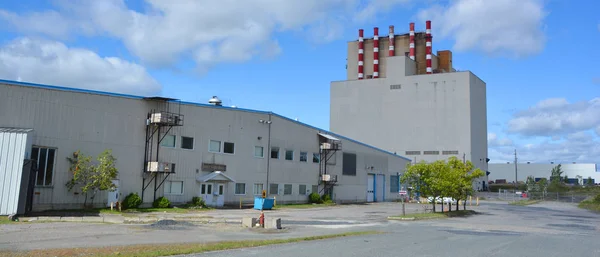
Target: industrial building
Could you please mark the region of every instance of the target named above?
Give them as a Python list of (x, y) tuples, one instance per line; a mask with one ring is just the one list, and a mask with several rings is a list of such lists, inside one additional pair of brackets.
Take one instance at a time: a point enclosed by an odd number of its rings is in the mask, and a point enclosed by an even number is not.
[[(556, 167), (559, 163), (516, 163), (510, 163), (489, 163), (489, 169), (490, 173), (489, 178), (489, 183), (503, 184), (508, 183), (515, 184), (515, 178), (518, 178), (519, 183), (524, 183), (530, 175), (537, 181), (543, 178), (550, 179), (552, 169)], [(561, 164), (562, 176), (567, 176), (569, 180), (568, 184), (576, 184), (583, 185), (587, 184), (587, 179), (591, 177), (592, 179), (592, 183), (597, 184), (600, 179), (600, 173), (597, 169), (597, 165), (592, 163), (567, 163), (565, 164)]]
[[(423, 32), (415, 32), (415, 24), (410, 22), (408, 33), (398, 35), (394, 33), (394, 27), (390, 26), (388, 35), (380, 36), (377, 26), (373, 31), (373, 38), (364, 38), (364, 30), (360, 29), (358, 40), (348, 41), (347, 72), (347, 80), (330, 82), (330, 127), (332, 131), (409, 158), (414, 162), (425, 161), (447, 160), (451, 156), (470, 161), (484, 172), (488, 171), (486, 83), (470, 71), (458, 71), (453, 68), (451, 51), (439, 51), (434, 55), (432, 49), (431, 21), (427, 21)], [(486, 190), (487, 177), (474, 182), (475, 190)]]
[(140, 194), (146, 206), (162, 195), (174, 203), (188, 202), (195, 196), (203, 197), (208, 205), (220, 207), (230, 204), (251, 203), (267, 189), (269, 197), (276, 197), (277, 203), (307, 202), (309, 193), (329, 194), (335, 202), (360, 202), (387, 201), (399, 198), (399, 179), (410, 159), (360, 142), (337, 133), (333, 133), (269, 112), (223, 106), (216, 96), (207, 104), (194, 103), (163, 97), (147, 97), (20, 82), (0, 80), (0, 215), (55, 209), (81, 208), (85, 197), (76, 189), (69, 191), (65, 185), (72, 176), (67, 158), (77, 151), (94, 158), (107, 148), (112, 150), (119, 173), (114, 182), (119, 188), (114, 192), (102, 192), (93, 200), (97, 205), (104, 206), (133, 192)]

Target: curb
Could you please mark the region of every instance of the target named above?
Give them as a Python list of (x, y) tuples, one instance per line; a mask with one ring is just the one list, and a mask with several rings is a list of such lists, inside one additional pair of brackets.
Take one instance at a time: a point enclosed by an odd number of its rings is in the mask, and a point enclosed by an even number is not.
[(223, 223), (242, 223), (242, 219), (197, 219), (183, 218), (183, 219), (174, 217), (174, 218), (146, 217), (130, 217), (118, 216), (85, 216), (81, 217), (69, 216), (50, 216), (28, 217), (25, 219), (29, 222), (41, 221), (64, 222), (85, 222), (100, 223), (123, 224), (143, 224), (157, 222), (161, 220), (165, 220), (186, 221), (194, 223), (214, 224)]
[(400, 217), (388, 217), (389, 220), (411, 220), (409, 221), (415, 220), (415, 217), (406, 218)]

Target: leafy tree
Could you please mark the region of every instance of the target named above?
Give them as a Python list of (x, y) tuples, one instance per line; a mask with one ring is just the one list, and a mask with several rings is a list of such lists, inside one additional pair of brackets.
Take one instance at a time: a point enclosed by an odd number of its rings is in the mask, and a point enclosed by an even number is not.
[(593, 180), (591, 176), (590, 176), (587, 178), (586, 185), (591, 186), (595, 185), (594, 184)]
[(564, 183), (567, 184), (569, 183), (569, 179), (567, 175), (565, 175), (564, 178)]
[(79, 186), (82, 193), (85, 194), (84, 206), (86, 206), (89, 194), (91, 194), (92, 204), (97, 192), (106, 190), (113, 191), (117, 188), (112, 182), (113, 179), (117, 177), (118, 171), (114, 165), (117, 159), (112, 156), (112, 150), (104, 150), (97, 158), (97, 165), (91, 164), (91, 156), (82, 155), (79, 150), (73, 153), (72, 157), (66, 157), (71, 164), (69, 170), (73, 176), (71, 180), (65, 184), (70, 192), (75, 186)]
[[(414, 188), (417, 193), (422, 197), (433, 196), (433, 188), (434, 180), (431, 165), (430, 165), (424, 161), (414, 164), (407, 164), (406, 172), (401, 176), (401, 183), (409, 185)], [(435, 199), (433, 202), (433, 212), (435, 212)]]
[(563, 172), (561, 168), (561, 164), (558, 164), (558, 165), (553, 168), (552, 168), (551, 172), (550, 181), (552, 183), (560, 183), (562, 180), (562, 176)]

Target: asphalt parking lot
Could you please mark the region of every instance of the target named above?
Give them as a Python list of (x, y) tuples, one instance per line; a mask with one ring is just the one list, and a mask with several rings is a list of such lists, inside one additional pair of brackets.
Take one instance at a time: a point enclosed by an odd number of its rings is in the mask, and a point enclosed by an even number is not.
[[(283, 229), (271, 231), (244, 228), (236, 221), (243, 217), (258, 216), (259, 210), (216, 210), (187, 215), (187, 220), (171, 221), (178, 214), (162, 214), (163, 221), (146, 224), (104, 224), (73, 222), (29, 222), (21, 224), (0, 225), (0, 250), (20, 250), (77, 247), (90, 247), (141, 244), (208, 242), (232, 240), (285, 238), (330, 234), (352, 231), (379, 230), (388, 234), (310, 242), (213, 253), (207, 256), (316, 256), (365, 256), (366, 252), (358, 248), (358, 242), (371, 241), (370, 247), (376, 247), (372, 256), (422, 256), (425, 252), (433, 256), (491, 256), (530, 256), (600, 256), (596, 242), (600, 237), (600, 216), (570, 204), (558, 203), (545, 203), (529, 206), (515, 206), (502, 202), (491, 202), (481, 201), (479, 206), (467, 206), (481, 214), (466, 218), (420, 221), (389, 221), (386, 217), (401, 214), (401, 203), (380, 203), (364, 205), (354, 205), (307, 209), (283, 209), (264, 213), (281, 218)], [(418, 204), (409, 204), (405, 207), (408, 213), (421, 212), (423, 207)], [(189, 218), (194, 215), (211, 218), (214, 222), (208, 223)], [(300, 246), (308, 246), (310, 250), (295, 252)], [(529, 254), (527, 247), (533, 247), (538, 254)]]

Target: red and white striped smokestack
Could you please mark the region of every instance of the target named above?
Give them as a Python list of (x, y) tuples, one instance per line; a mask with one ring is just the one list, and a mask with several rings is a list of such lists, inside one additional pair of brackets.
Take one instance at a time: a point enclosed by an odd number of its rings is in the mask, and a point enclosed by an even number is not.
[(364, 37), (363, 29), (359, 29), (358, 49), (358, 79), (363, 79), (364, 75), (363, 69), (364, 53), (364, 44), (363, 35)]
[(409, 58), (413, 60), (415, 60), (415, 23), (410, 23), (409, 42)]
[(427, 74), (432, 74), (432, 45), (431, 26), (431, 21), (427, 19), (426, 24), (426, 70)]
[(390, 26), (389, 27), (389, 56), (393, 56), (395, 55), (394, 46), (395, 42), (394, 37), (394, 26), (392, 25)]
[(378, 27), (375, 27), (374, 30), (373, 49), (373, 78), (378, 78), (379, 76), (379, 44)]

